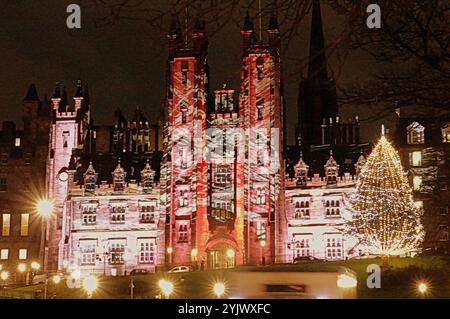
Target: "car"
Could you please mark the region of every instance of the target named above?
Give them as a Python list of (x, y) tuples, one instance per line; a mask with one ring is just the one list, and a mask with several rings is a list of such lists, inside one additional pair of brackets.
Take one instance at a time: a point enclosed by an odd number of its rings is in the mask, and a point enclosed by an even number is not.
[(58, 272), (55, 272), (51, 273), (41, 273), (34, 276), (31, 282), (33, 285), (41, 284), (45, 283), (47, 279), (52, 280), (55, 276), (59, 276), (59, 279), (60, 281), (64, 279), (65, 277), (66, 276), (62, 273)]
[(150, 274), (150, 273), (151, 272), (146, 269), (133, 269), (130, 273), (131, 276), (139, 275), (143, 275)]
[(293, 264), (301, 263), (307, 261), (317, 261), (321, 260), (312, 256), (297, 256), (299, 257), (295, 257), (293, 261)]
[(189, 272), (191, 270), (189, 266), (177, 266), (173, 268), (168, 271), (168, 273), (176, 273)]

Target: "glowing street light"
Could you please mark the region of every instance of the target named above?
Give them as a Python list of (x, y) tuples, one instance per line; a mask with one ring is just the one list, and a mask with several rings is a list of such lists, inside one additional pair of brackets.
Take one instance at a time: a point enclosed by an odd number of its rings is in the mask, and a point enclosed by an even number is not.
[(419, 282), (417, 286), (417, 289), (421, 295), (425, 295), (428, 291), (428, 287), (427, 283), (423, 282)]
[(41, 266), (40, 265), (38, 262), (32, 262), (31, 264), (31, 268), (36, 271), (40, 269)]
[(235, 257), (235, 251), (232, 249), (228, 249), (226, 252), (227, 257), (231, 259)]
[(194, 260), (196, 258), (198, 254), (198, 250), (195, 248), (194, 247), (191, 251), (191, 256)]
[(20, 263), (17, 268), (19, 272), (23, 273), (24, 272), (25, 272), (27, 268), (25, 264), (24, 263)]
[(9, 277), (9, 273), (6, 271), (2, 271), (0, 274), (0, 278), (2, 281), (6, 281)]
[(223, 296), (226, 290), (225, 284), (222, 282), (216, 282), (213, 287), (214, 294), (218, 297), (216, 298), (221, 298), (221, 296)]
[(58, 284), (61, 282), (61, 276), (59, 275), (54, 275), (52, 278), (53, 283), (57, 285)]
[(161, 279), (158, 283), (160, 289), (164, 296), (168, 299), (173, 292), (174, 288), (173, 283), (167, 280), (163, 279)]
[(39, 199), (36, 205), (36, 210), (39, 215), (44, 218), (50, 217), (53, 212), (55, 207), (54, 206), (54, 202), (51, 200), (47, 198)]
[(94, 291), (97, 289), (98, 285), (98, 281), (96, 277), (91, 275), (86, 277), (85, 277), (83, 281), (83, 287), (86, 292), (87, 292), (88, 296), (88, 298), (91, 298)]
[(81, 274), (80, 270), (77, 269), (73, 271), (70, 276), (74, 279), (79, 280), (81, 278)]
[(171, 247), (167, 247), (167, 252), (168, 254), (172, 254), (173, 252), (173, 248)]

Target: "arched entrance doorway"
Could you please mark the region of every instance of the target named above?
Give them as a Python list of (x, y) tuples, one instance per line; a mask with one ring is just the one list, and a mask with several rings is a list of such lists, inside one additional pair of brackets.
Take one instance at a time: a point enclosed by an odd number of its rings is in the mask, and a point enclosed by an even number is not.
[(217, 244), (207, 250), (207, 265), (208, 269), (232, 268), (236, 265), (236, 252), (235, 248), (228, 244)]

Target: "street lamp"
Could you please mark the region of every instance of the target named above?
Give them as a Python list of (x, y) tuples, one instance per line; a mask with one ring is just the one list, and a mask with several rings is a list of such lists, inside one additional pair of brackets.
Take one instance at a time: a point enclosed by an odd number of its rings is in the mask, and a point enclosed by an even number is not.
[(169, 246), (168, 248), (167, 246), (167, 253), (169, 256), (169, 265), (173, 264), (172, 263), (172, 260), (173, 248)]
[(18, 264), (18, 268), (17, 266), (18, 271), (22, 273), (26, 271), (27, 268), (25, 264), (23, 263)]
[(429, 288), (427, 283), (422, 281), (418, 283), (417, 288), (418, 292), (423, 296), (425, 296), (428, 292)]
[(261, 263), (264, 267), (265, 263), (264, 248), (266, 246), (266, 242), (263, 238), (261, 241), (260, 239), (261, 253)]
[(40, 252), (40, 259), (43, 265), (45, 265), (45, 249), (46, 231), (46, 227), (47, 219), (51, 217), (55, 208), (55, 206), (54, 201), (48, 198), (42, 198), (37, 201), (36, 206), (36, 210), (37, 214), (41, 217), (41, 229)]
[(92, 298), (93, 292), (97, 289), (98, 285), (98, 281), (96, 277), (91, 275), (88, 276), (83, 279), (83, 287), (86, 292), (87, 292), (88, 296), (88, 298)]
[(193, 270), (197, 270), (197, 260), (198, 250), (197, 248), (193, 248), (191, 251), (191, 253), (192, 263), (194, 264), (194, 268), (196, 268)]
[(6, 271), (1, 271), (0, 274), (0, 278), (3, 283), (3, 285), (5, 285), (7, 280), (8, 280), (9, 276), (9, 273)]
[(221, 296), (225, 293), (226, 289), (225, 284), (222, 282), (216, 282), (213, 287), (214, 294), (218, 297), (216, 298), (221, 298)]
[(168, 299), (173, 292), (174, 288), (173, 283), (167, 280), (163, 279), (161, 279), (158, 283), (160, 289), (164, 296)]
[(234, 266), (234, 263), (235, 251), (231, 248), (226, 251), (227, 261), (228, 263), (227, 268), (230, 268)]

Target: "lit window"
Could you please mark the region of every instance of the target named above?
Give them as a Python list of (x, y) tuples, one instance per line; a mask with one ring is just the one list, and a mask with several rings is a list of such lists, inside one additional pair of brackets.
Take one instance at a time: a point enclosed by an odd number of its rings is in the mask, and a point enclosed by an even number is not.
[(424, 132), (425, 128), (417, 122), (414, 122), (408, 126), (407, 129), (407, 143), (410, 144), (423, 144), (424, 142)]
[(153, 264), (154, 262), (155, 248), (155, 244), (153, 240), (144, 240), (139, 243), (139, 263), (144, 264)]
[(422, 185), (422, 177), (420, 176), (414, 176), (413, 179), (413, 189), (416, 191), (420, 190), (420, 189)]
[(411, 166), (421, 166), (422, 164), (422, 155), (421, 151), (414, 151), (409, 153), (410, 163)]
[(423, 208), (423, 201), (415, 201), (414, 203), (416, 207), (416, 208), (420, 209)]
[(20, 235), (23, 236), (28, 236), (29, 230), (29, 215), (28, 213), (24, 213), (22, 214), (21, 215), (21, 222)]
[(7, 178), (0, 178), (0, 191), (6, 191), (7, 189)]
[(19, 260), (26, 260), (27, 258), (27, 249), (19, 249)]
[(188, 242), (188, 225), (186, 224), (181, 224), (178, 229), (178, 242), (180, 243), (184, 243)]
[(3, 260), (7, 260), (9, 256), (9, 250), (7, 249), (1, 249), (0, 254), (0, 259)]
[(2, 223), (2, 236), (9, 236), (10, 234), (10, 221), (11, 215), (9, 214), (3, 214)]
[(16, 137), (15, 140), (15, 145), (16, 147), (20, 147), (21, 145), (21, 138), (20, 137)]

